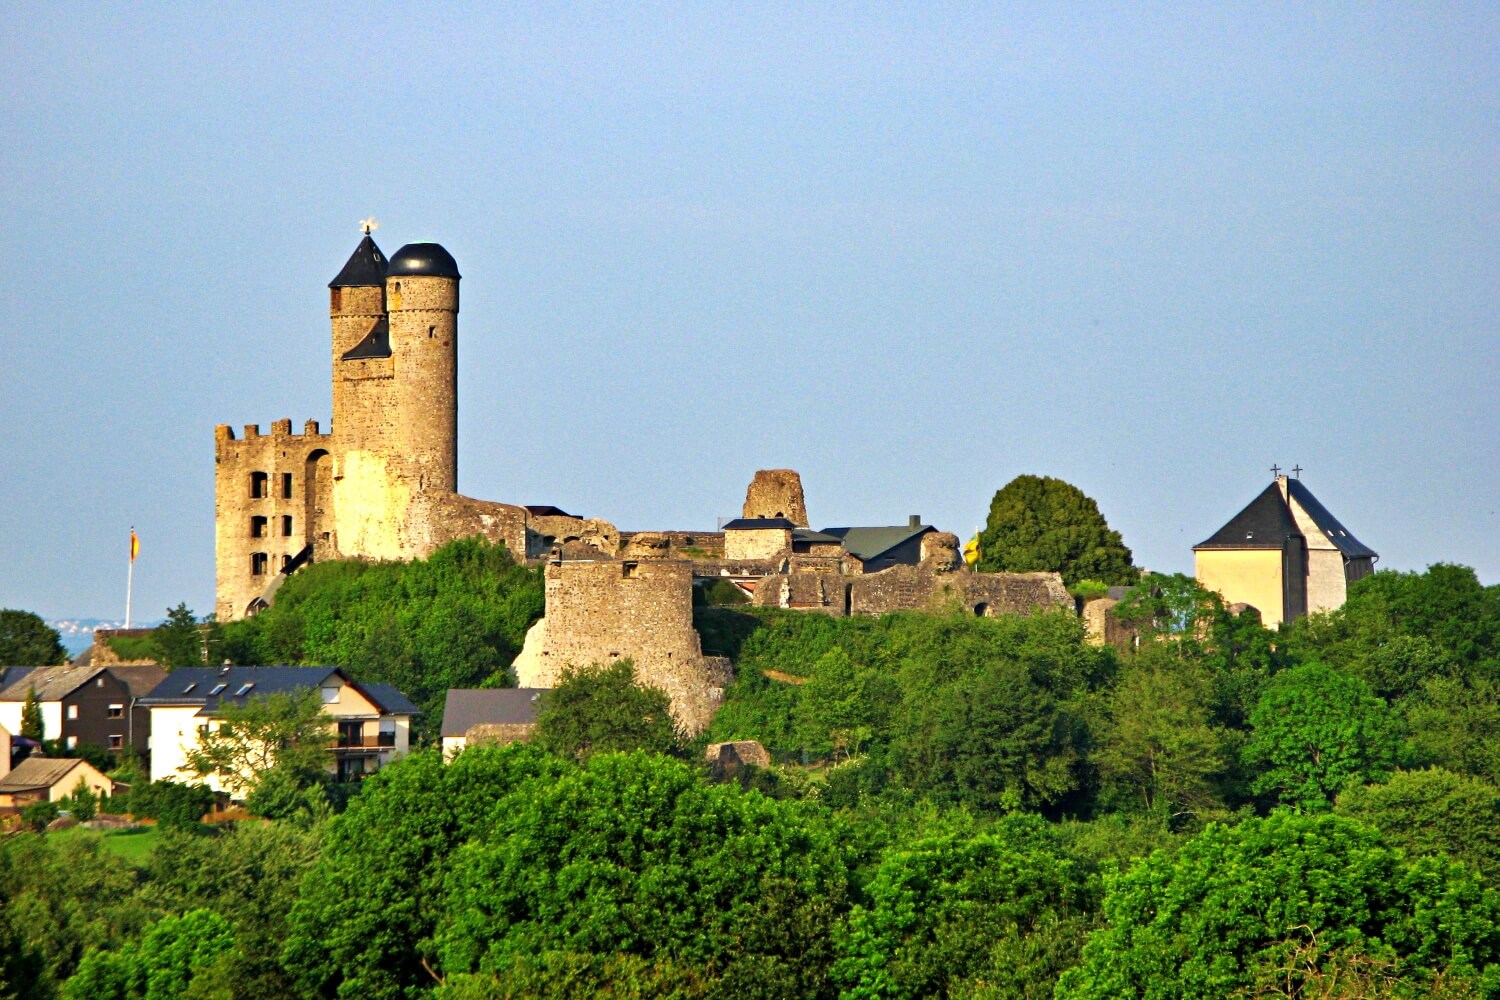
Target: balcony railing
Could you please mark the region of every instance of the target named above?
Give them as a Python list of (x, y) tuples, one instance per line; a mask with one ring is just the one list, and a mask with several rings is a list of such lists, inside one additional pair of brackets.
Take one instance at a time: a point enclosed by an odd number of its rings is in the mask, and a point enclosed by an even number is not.
[(374, 735), (356, 736), (340, 734), (331, 749), (337, 750), (360, 749), (387, 749), (396, 747), (396, 734), (392, 732), (382, 732)]

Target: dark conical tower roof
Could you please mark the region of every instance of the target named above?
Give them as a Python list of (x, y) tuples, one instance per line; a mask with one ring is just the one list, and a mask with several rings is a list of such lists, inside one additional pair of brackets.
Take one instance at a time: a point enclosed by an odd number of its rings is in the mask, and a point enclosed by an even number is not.
[(388, 263), (383, 253), (367, 232), (340, 272), (329, 284), (329, 288), (354, 287), (383, 287)]

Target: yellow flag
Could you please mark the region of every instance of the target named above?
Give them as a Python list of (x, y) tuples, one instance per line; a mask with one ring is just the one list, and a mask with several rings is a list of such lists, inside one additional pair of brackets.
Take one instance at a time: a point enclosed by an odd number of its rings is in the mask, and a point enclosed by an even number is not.
[(139, 550), (139, 538), (132, 527), (130, 534), (130, 561), (134, 562), (137, 557)]

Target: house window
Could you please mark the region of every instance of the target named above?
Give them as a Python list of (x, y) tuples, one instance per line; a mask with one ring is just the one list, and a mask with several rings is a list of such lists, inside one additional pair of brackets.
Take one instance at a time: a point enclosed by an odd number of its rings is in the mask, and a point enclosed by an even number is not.
[(283, 537), (290, 537), (293, 532), (293, 518), (289, 515), (283, 515), (281, 521), (281, 533)]
[(267, 572), (268, 562), (268, 555), (265, 553), (253, 553), (251, 556), (251, 571), (252, 575), (257, 576), (263, 575)]
[(293, 474), (284, 472), (281, 476), (281, 497), (284, 499), (291, 499), (293, 495)]
[(66, 739), (66, 745), (68, 749), (75, 749), (77, 745), (77, 736), (68, 736)]
[(77, 704), (67, 705), (67, 718), (70, 720), (76, 720), (79, 716), (79, 710)]
[(120, 735), (109, 735), (108, 740), (109, 749), (114, 750), (118, 750), (123, 748), (123, 737)]
[(339, 687), (335, 686), (326, 686), (321, 688), (322, 704), (336, 704), (339, 700)]
[(264, 472), (252, 472), (250, 479), (250, 496), (254, 499), (266, 498), (269, 493), (269, 475)]
[(251, 537), (256, 538), (266, 537), (268, 529), (268, 519), (264, 516), (251, 516)]
[(107, 718), (114, 719), (122, 718), (124, 713), (124, 708), (123, 704), (110, 704), (107, 710)]
[(254, 686), (254, 682), (250, 682), (242, 685), (236, 692), (235, 697), (244, 697)]

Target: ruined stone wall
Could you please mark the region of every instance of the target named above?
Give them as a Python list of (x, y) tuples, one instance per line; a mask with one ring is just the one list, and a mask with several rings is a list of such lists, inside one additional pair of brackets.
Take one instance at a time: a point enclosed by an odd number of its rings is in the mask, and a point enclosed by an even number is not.
[(1058, 573), (976, 573), (966, 568), (943, 572), (929, 562), (918, 566), (897, 566), (851, 579), (849, 605), (851, 614), (880, 614), (904, 610), (937, 610), (956, 602), (980, 617), (1005, 613), (1022, 613), (1051, 608), (1072, 608), (1073, 602)]
[(1110, 597), (1098, 597), (1085, 602), (1080, 612), (1086, 631), (1087, 641), (1095, 645), (1109, 645), (1124, 652), (1135, 647), (1137, 635), (1136, 630), (1120, 621), (1114, 612), (1119, 601)]
[(796, 471), (788, 469), (757, 470), (748, 488), (742, 511), (743, 518), (786, 518), (798, 527), (808, 527), (809, 523), (800, 475)]
[(730, 676), (727, 659), (704, 657), (692, 619), (692, 565), (680, 560), (604, 560), (551, 562), (545, 569), (546, 614), (528, 633), (524, 648), (513, 664), (519, 687), (554, 687), (566, 666), (606, 665), (628, 658), (634, 661), (638, 683), (663, 690), (670, 697), (674, 718), (683, 730), (693, 735), (705, 728), (717, 709)]
[(243, 438), (237, 439), (229, 425), (219, 425), (215, 432), (215, 506), (216, 614), (221, 621), (243, 617), (250, 602), (261, 595), (281, 569), (308, 544), (332, 546), (330, 502), (333, 437), (320, 433), (317, 421), (308, 421), (300, 434), (292, 433), (290, 419), (275, 421), (268, 436), (260, 433), (259, 425), (246, 425)]
[[(725, 551), (725, 537), (723, 533), (710, 531), (673, 531), (651, 532), (666, 538), (671, 558), (706, 560), (715, 560), (722, 559)], [(636, 532), (621, 532), (620, 537), (623, 545), (627, 546)]]
[(753, 594), (753, 603), (758, 606), (822, 612), (837, 617), (848, 615), (849, 578), (826, 572), (804, 570), (767, 576), (756, 584)]
[(527, 513), (524, 507), (474, 499), (457, 494), (442, 494), (427, 492), (416, 498), (411, 509), (411, 526), (405, 538), (412, 551), (410, 558), (422, 558), (449, 541), (478, 536), (504, 544), (517, 561), (524, 559), (528, 548)]

